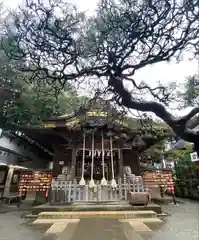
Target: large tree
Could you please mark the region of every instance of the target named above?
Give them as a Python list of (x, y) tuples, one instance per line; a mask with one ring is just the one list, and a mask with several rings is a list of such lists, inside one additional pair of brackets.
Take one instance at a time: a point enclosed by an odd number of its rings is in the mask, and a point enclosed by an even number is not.
[[(196, 54), (199, 49), (199, 0), (145, 0), (141, 1), (133, 0), (100, 0), (94, 16), (87, 18), (74, 7), (61, 1), (51, 0), (47, 1), (27, 0), (25, 5), (14, 17), (13, 26), (8, 28), (7, 34), (11, 51), (8, 55), (13, 59), (26, 59), (26, 63), (21, 70), (31, 73), (33, 78), (37, 77), (51, 84), (57, 82), (63, 86), (70, 81), (76, 82), (92, 76), (92, 81), (99, 82), (98, 87), (108, 89), (110, 99), (127, 108), (145, 112), (151, 112), (166, 122), (179, 137), (195, 143), (199, 141), (199, 133), (192, 129), (192, 119), (199, 111), (198, 106), (185, 116), (179, 118), (171, 114), (166, 108), (170, 99), (170, 91), (161, 84), (153, 88), (145, 82), (139, 84), (134, 77), (137, 71), (149, 65), (171, 60), (175, 57), (179, 57), (184, 50), (191, 49)], [(151, 94), (153, 100), (146, 101), (143, 94)]]

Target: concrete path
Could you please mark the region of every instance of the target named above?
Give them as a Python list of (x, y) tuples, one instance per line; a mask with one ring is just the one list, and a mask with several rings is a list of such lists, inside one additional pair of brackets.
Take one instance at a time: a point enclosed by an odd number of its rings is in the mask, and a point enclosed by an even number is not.
[(163, 207), (165, 212), (170, 213), (163, 223), (155, 221), (152, 219), (131, 219), (133, 220), (123, 219), (118, 220), (116, 219), (70, 219), (63, 223), (59, 223), (54, 220), (50, 222), (48, 218), (49, 223), (44, 223), (35, 225), (25, 219), (21, 218), (22, 212), (4, 213), (0, 214), (0, 240), (13, 240), (11, 239), (21, 240), (85, 240), (97, 239), (104, 240), (102, 239), (119, 240), (172, 240), (199, 240), (199, 202), (190, 201), (184, 200), (185, 204), (181, 204), (177, 207), (171, 204)]
[(63, 240), (78, 240), (82, 239), (91, 240), (108, 240), (112, 239), (117, 240), (127, 240), (127, 239), (122, 228), (122, 225), (118, 220), (114, 219), (81, 219), (75, 232), (71, 239), (60, 239)]
[(143, 240), (140, 234), (144, 234), (146, 237), (146, 233), (149, 237), (153, 231), (145, 224), (152, 223), (160, 224), (164, 223), (160, 220), (155, 218), (141, 219), (120, 219), (122, 220), (117, 219), (97, 218), (92, 219), (90, 218), (84, 218), (80, 219), (37, 219), (35, 224), (44, 224), (51, 223), (50, 228), (45, 232), (46, 237), (52, 235), (57, 236), (56, 240), (80, 240), (84, 239), (89, 240), (108, 240), (112, 239), (117, 240)]

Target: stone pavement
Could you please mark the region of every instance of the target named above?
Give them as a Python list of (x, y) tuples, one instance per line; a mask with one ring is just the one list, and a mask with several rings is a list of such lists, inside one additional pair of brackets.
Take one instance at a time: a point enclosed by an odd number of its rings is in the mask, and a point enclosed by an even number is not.
[(53, 236), (58, 240), (79, 240), (83, 239), (90, 240), (102, 240), (100, 239), (107, 240), (111, 239), (118, 240), (143, 240), (142, 233), (146, 240), (146, 237), (150, 237), (153, 230), (146, 225), (149, 224), (154, 224), (158, 225), (164, 223), (159, 219), (154, 217), (152, 218), (123, 219), (105, 218), (97, 218), (67, 219), (38, 219), (33, 223), (37, 225), (46, 224), (51, 224), (45, 233), (45, 237)]
[(51, 224), (48, 230), (46, 231), (45, 236), (52, 236), (57, 237), (58, 240), (82, 240), (80, 239), (93, 240), (93, 239), (100, 240), (102, 239), (107, 240), (111, 239), (120, 240), (142, 240), (141, 233), (147, 233), (148, 237), (152, 230), (144, 222), (160, 224), (164, 223), (159, 219), (154, 211), (103, 211), (81, 212), (76, 212), (43, 212), (39, 214), (37, 219), (32, 223), (36, 225), (47, 224)]
[(46, 232), (46, 237), (50, 235), (55, 237), (55, 235), (57, 240), (80, 240), (84, 239), (89, 240), (128, 240), (143, 240), (140, 233), (147, 233), (147, 237), (153, 231), (142, 222), (134, 220), (130, 221), (131, 222), (125, 221), (120, 221), (116, 219), (104, 219), (100, 218), (94, 219), (85, 219), (87, 218), (74, 222), (74, 220), (68, 220), (68, 222), (64, 221), (54, 223)]
[(26, 220), (21, 218), (22, 212), (10, 212), (8, 213), (0, 213), (0, 240), (41, 240), (45, 231), (46, 231), (46, 227), (42, 226), (42, 228), (38, 227), (40, 226), (35, 227), (31, 225), (28, 224)]
[(51, 223), (45, 224), (34, 225), (26, 219), (21, 218), (22, 212), (4, 213), (0, 214), (0, 240), (14, 240), (12, 239), (21, 240), (77, 240), (87, 238), (86, 240), (91, 239), (98, 239), (100, 235), (100, 240), (106, 239), (121, 240), (169, 240), (167, 239), (176, 240), (199, 240), (199, 202), (189, 201), (185, 200), (185, 204), (181, 204), (177, 207), (172, 205), (164, 206), (164, 211), (169, 213), (169, 215), (162, 224), (153, 223), (149, 218), (150, 221), (140, 219), (139, 223), (125, 219), (121, 220), (111, 219), (72, 219), (75, 223), (70, 220), (66, 223), (59, 224), (55, 225)]
[[(79, 223), (79, 225), (71, 238), (72, 239), (65, 239), (68, 240), (78, 240), (82, 239), (91, 240), (108, 240), (112, 239), (117, 240), (126, 240), (126, 237), (122, 228), (122, 225), (118, 220), (114, 219), (91, 219), (93, 220), (87, 219), (81, 219)], [(59, 240), (64, 240), (64, 237)], [(88, 229), (87, 230), (87, 231), (84, 230)]]

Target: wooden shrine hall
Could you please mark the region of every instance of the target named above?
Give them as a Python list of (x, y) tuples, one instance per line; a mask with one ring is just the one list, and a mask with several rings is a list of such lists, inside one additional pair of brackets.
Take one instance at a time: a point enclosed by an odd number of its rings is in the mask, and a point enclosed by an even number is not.
[(130, 120), (119, 113), (107, 103), (99, 99), (87, 106), (83, 107), (71, 114), (50, 119), (43, 122), (43, 126), (23, 126), (20, 130), (25, 135), (49, 151), (53, 157), (53, 176), (51, 194), (51, 203), (62, 203), (78, 201), (114, 201), (127, 200), (128, 191), (138, 192), (142, 192), (146, 191), (143, 184), (141, 176), (141, 170), (139, 160), (139, 155), (148, 148), (164, 138), (169, 134), (167, 129), (158, 129), (151, 127), (143, 127), (137, 119)]

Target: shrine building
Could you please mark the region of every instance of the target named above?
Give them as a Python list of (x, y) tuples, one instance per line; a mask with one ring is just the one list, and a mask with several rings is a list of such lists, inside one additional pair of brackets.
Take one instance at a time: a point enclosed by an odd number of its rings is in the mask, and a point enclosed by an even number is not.
[(159, 128), (150, 124), (143, 127), (142, 123), (137, 119), (129, 119), (121, 114), (107, 103), (99, 99), (90, 103), (86, 107), (82, 107), (70, 115), (66, 115), (49, 119), (44, 121), (42, 126), (24, 126), (19, 129), (24, 135), (36, 143), (40, 145), (49, 152), (49, 162), (53, 161), (52, 168), (53, 176), (51, 194), (51, 203), (57, 203), (59, 202), (64, 203), (72, 201), (105, 201), (126, 200), (126, 195), (129, 190), (137, 192), (142, 191), (146, 191), (143, 184), (141, 175), (142, 171), (139, 159), (139, 155), (144, 151), (169, 135), (168, 129)]

